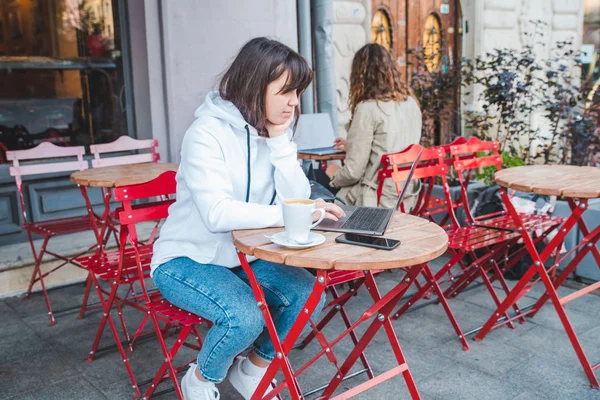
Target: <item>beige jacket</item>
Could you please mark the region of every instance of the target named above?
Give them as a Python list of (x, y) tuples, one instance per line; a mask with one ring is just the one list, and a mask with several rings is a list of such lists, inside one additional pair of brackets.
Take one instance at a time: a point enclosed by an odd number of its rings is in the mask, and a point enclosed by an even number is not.
[[(347, 136), (346, 155), (343, 168), (338, 170), (331, 182), (332, 186), (341, 188), (337, 195), (349, 205), (377, 207), (377, 174), (381, 167), (380, 162), (382, 154), (399, 152), (411, 144), (420, 143), (422, 119), (420, 109), (417, 102), (410, 96), (405, 102), (388, 101), (384, 102), (371, 100), (362, 102), (357, 105)], [(397, 192), (392, 180), (388, 179), (385, 183), (379, 207), (393, 208), (397, 199)], [(418, 182), (413, 181), (413, 185), (406, 194), (404, 200), (405, 209), (410, 210), (415, 204), (419, 186)]]

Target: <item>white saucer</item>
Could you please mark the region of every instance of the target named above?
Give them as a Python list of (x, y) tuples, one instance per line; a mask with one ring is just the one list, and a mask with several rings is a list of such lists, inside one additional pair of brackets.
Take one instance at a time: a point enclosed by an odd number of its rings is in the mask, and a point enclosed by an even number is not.
[(309, 236), (309, 242), (305, 244), (300, 244), (296, 242), (289, 240), (285, 231), (280, 231), (270, 236), (264, 235), (274, 243), (282, 246), (294, 249), (300, 249), (307, 248), (319, 245), (325, 242), (326, 238), (322, 235), (318, 233), (310, 231)]

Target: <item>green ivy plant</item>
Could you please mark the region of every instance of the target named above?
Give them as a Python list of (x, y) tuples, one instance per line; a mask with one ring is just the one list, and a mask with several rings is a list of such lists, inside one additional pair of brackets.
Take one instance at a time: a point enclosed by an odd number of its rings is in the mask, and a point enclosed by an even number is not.
[[(520, 156), (516, 155), (512, 155), (507, 151), (501, 151), (502, 161), (502, 169), (526, 165)], [(495, 166), (483, 167), (480, 172), (474, 178), (483, 182), (488, 186), (495, 185), (494, 174), (497, 170)], [(485, 152), (478, 155), (481, 156), (486, 156)]]

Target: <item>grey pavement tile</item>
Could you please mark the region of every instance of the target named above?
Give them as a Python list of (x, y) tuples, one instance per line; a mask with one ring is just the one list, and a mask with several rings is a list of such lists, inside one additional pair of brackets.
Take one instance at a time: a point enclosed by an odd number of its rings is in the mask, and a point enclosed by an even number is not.
[(538, 396), (530, 392), (524, 392), (512, 399), (510, 400), (547, 400), (547, 398)]
[[(537, 356), (542, 356), (546, 359), (551, 360), (556, 369), (567, 368), (582, 368), (573, 348), (565, 332), (555, 330), (542, 326), (538, 326), (520, 335), (517, 335), (512, 339), (505, 342), (510, 345), (521, 349), (528, 352), (534, 352)], [(600, 350), (597, 337), (582, 342), (582, 346), (590, 359), (594, 360), (594, 356), (600, 359)]]
[(33, 391), (54, 383), (68, 379), (75, 381), (79, 379), (79, 375), (71, 359), (52, 349), (39, 353), (30, 355), (30, 357), (17, 359), (7, 364), (0, 365), (0, 393), (6, 397), (16, 396), (26, 391)]
[(507, 386), (518, 388), (540, 398), (561, 400), (565, 399), (590, 400), (597, 400), (600, 396), (600, 391), (596, 390), (590, 388), (589, 383), (581, 367), (563, 367), (556, 364), (553, 359), (545, 357), (547, 355), (540, 355), (529, 359), (514, 368), (507, 374), (501, 377)]
[[(583, 334), (588, 331), (600, 326), (600, 310), (589, 310), (586, 312), (571, 309), (566, 311), (567, 316), (573, 328), (577, 334)], [(564, 327), (555, 308), (550, 304), (548, 304), (540, 309), (538, 313), (531, 319), (533, 323), (553, 329), (557, 330), (564, 331)]]
[(20, 394), (12, 398), (15, 400), (19, 399), (28, 400), (62, 400), (67, 399), (90, 400), (104, 400), (108, 398), (88, 382), (78, 377), (73, 379), (68, 379), (44, 386), (38, 389)]
[[(46, 320), (46, 325), (49, 321), (48, 316), (48, 312), (44, 298), (41, 292), (34, 292), (30, 297), (26, 299), (22, 297), (14, 297), (5, 299), (5, 301), (13, 310), (15, 314), (20, 317), (24, 317), (35, 316)], [(52, 308), (55, 313), (65, 309), (80, 306), (82, 301), (85, 287), (82, 283), (49, 290), (49, 297)], [(62, 319), (60, 313), (54, 317), (58, 320)]]
[(457, 362), (493, 376), (502, 375), (508, 372), (516, 366), (533, 356), (535, 353), (498, 342), (494, 342), (484, 343), (480, 342), (472, 344), (470, 350), (466, 352), (454, 347), (451, 351), (444, 354), (447, 358), (451, 359)]
[(424, 398), (462, 400), (470, 400), (474, 399), (485, 400), (511, 399), (515, 397), (523, 391), (511, 385), (507, 385), (504, 381), (498, 378), (479, 371), (466, 365), (457, 362), (442, 373), (417, 382), (417, 386)]

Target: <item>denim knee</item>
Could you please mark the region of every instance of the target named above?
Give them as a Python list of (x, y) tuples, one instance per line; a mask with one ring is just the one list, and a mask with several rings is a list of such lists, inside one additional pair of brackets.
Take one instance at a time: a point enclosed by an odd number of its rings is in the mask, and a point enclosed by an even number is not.
[(239, 310), (230, 317), (227, 322), (230, 331), (239, 342), (244, 344), (245, 347), (249, 347), (258, 337), (263, 331), (265, 326), (264, 319), (262, 312), (258, 306), (255, 305), (243, 310)]

